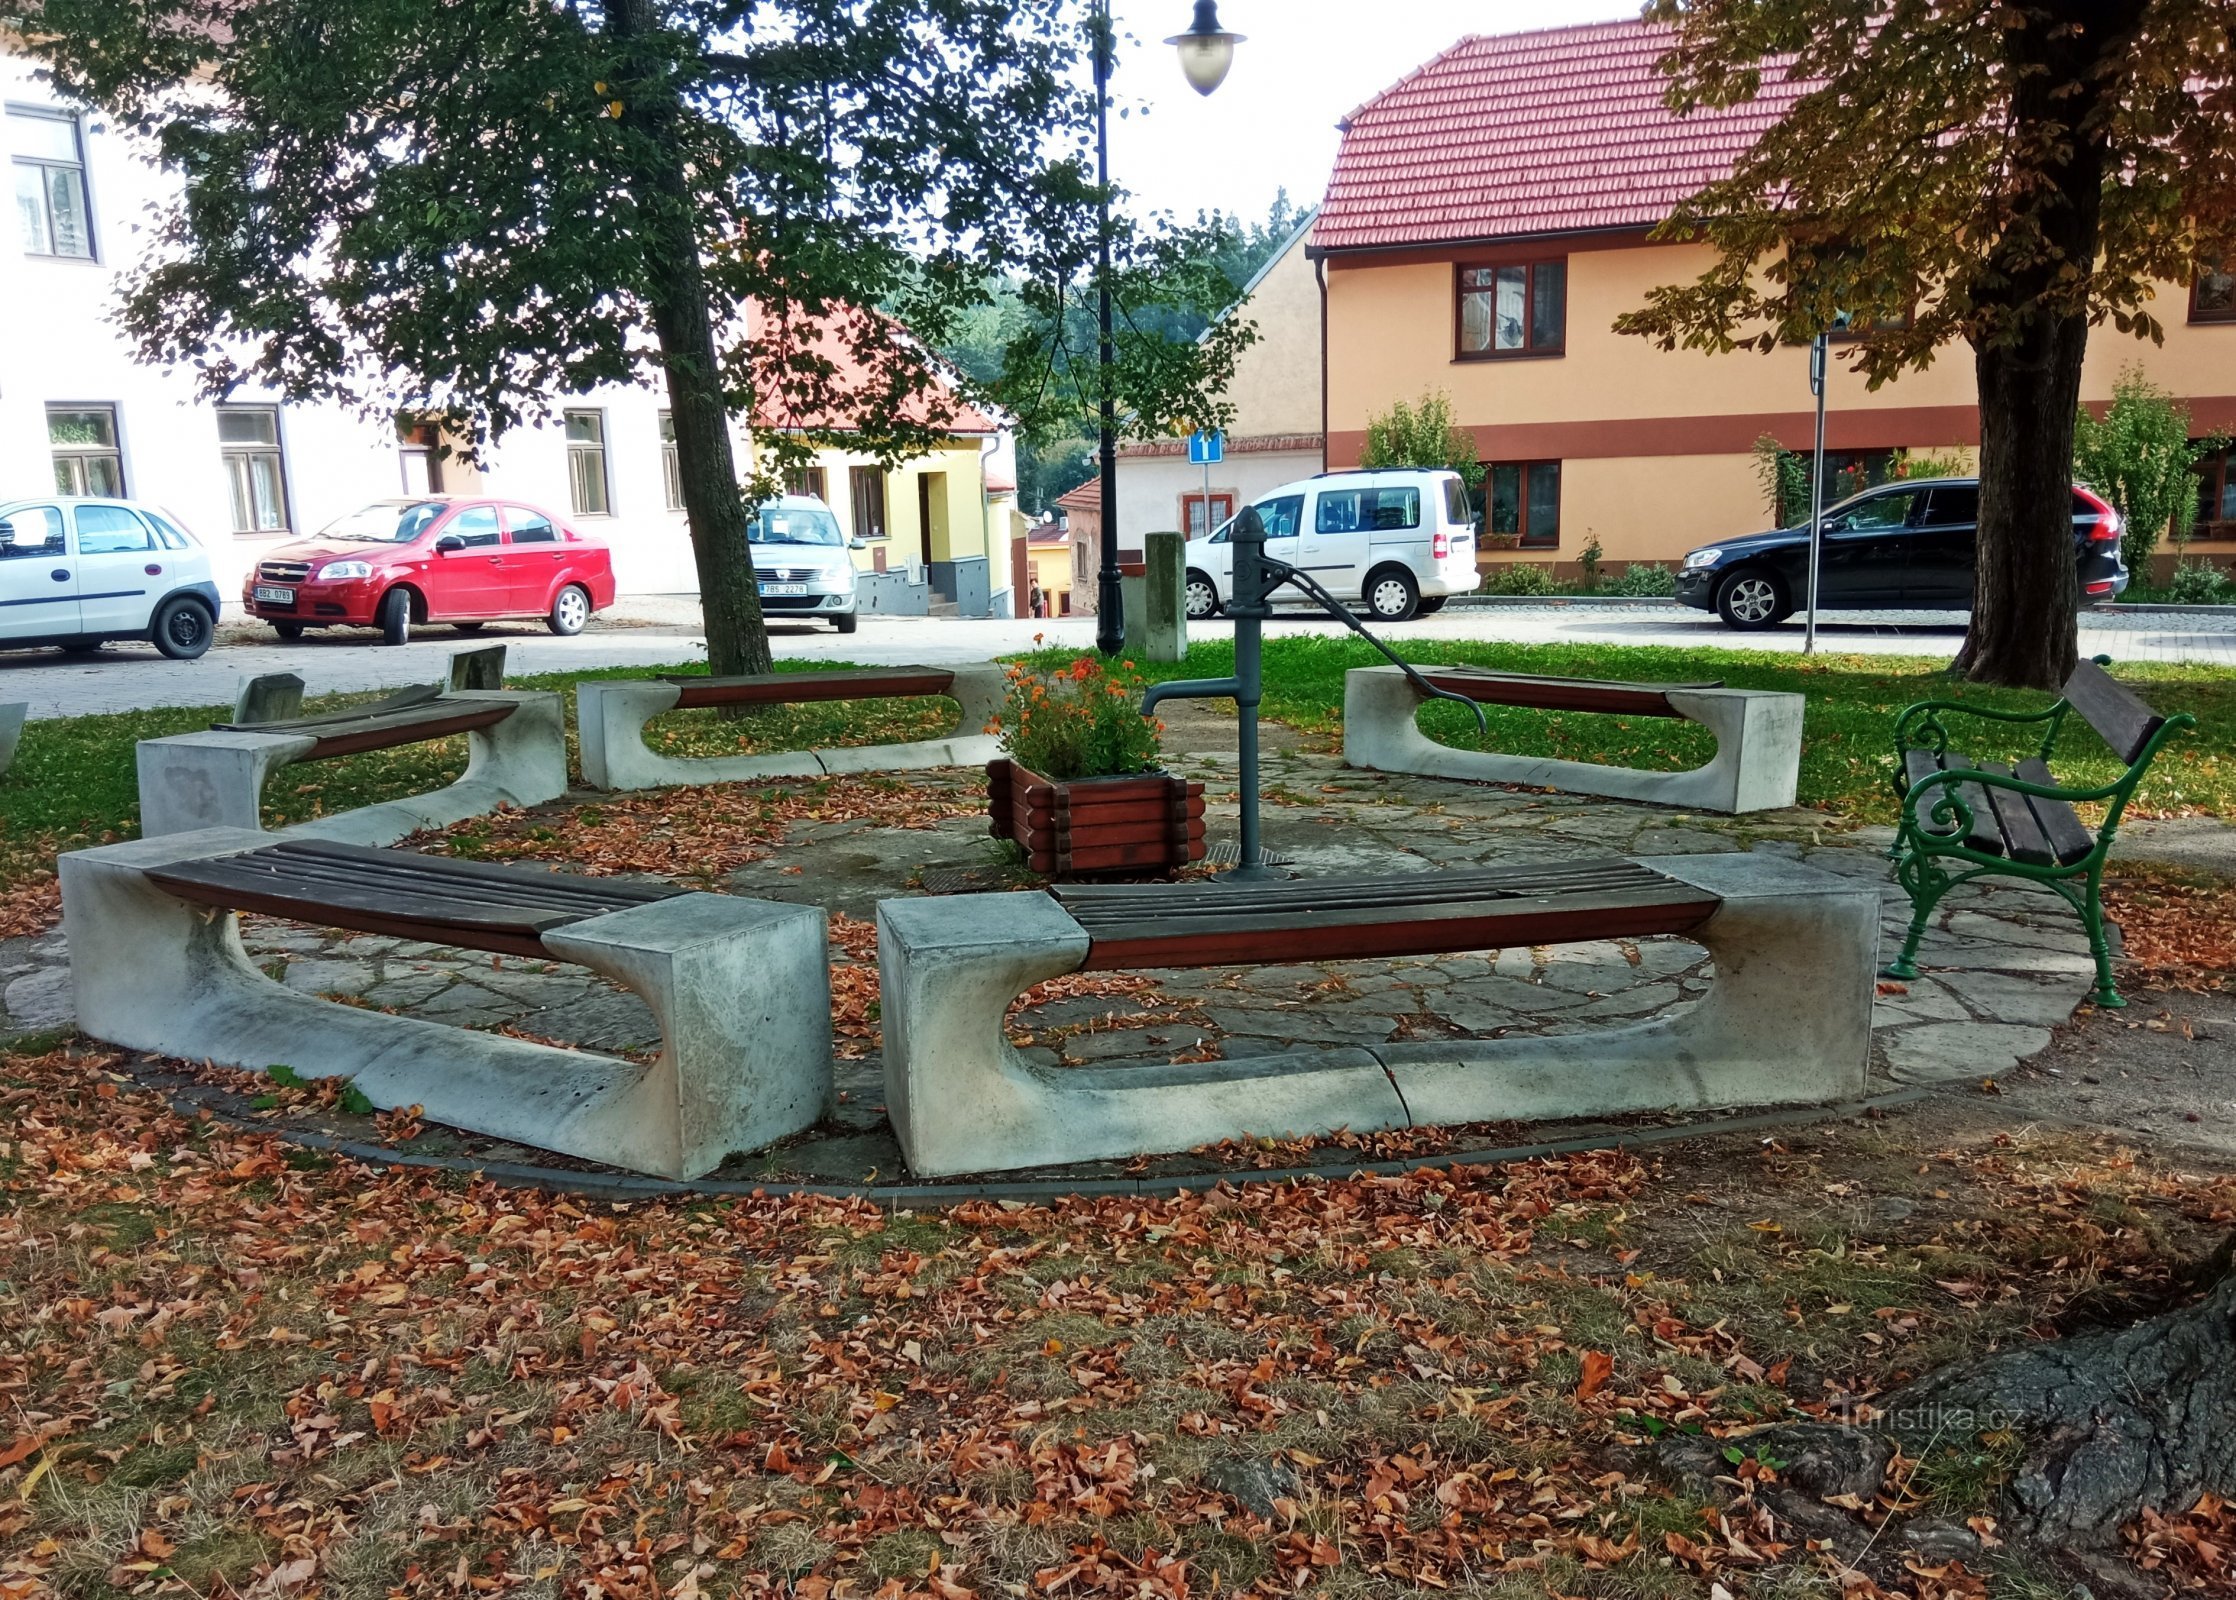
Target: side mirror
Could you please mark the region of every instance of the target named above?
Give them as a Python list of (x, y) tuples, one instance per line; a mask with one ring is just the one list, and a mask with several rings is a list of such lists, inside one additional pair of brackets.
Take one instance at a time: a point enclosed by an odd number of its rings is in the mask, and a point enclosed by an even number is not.
[(463, 537), (453, 534), (446, 534), (437, 540), (434, 547), (436, 553), (445, 555), (463, 550), (467, 547)]
[(848, 546), (850, 550), (862, 550), (870, 547), (870, 540), (859, 536), (850, 538)]

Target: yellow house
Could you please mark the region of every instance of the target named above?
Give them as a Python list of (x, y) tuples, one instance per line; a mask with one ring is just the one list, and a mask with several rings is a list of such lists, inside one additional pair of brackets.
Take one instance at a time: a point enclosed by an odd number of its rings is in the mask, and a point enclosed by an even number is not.
[[(1634, 20), (1465, 39), (1346, 118), (1342, 150), (1309, 244), (1325, 280), (1328, 465), (1357, 465), (1370, 416), (1435, 389), (1447, 392), (1487, 467), (1486, 532), (1519, 536), (1519, 550), (1485, 550), (1483, 560), (1573, 564), (1595, 540), (1608, 562), (1671, 561), (1693, 546), (1770, 525), (1752, 450), (1766, 433), (1790, 450), (1810, 447), (1814, 417), (1805, 346), (1764, 355), (1663, 352), (1610, 326), (1658, 285), (1692, 280), (1711, 259), (1705, 246), (1655, 244), (1646, 237), (1677, 202), (1723, 172), (1780, 110), (1777, 85), (1767, 83), (1760, 104), (1676, 119), (1661, 105), (1664, 32)], [(2236, 432), (2236, 277), (2218, 274), (2193, 286), (2161, 285), (2156, 308), (2167, 334), (2160, 348), (2101, 327), (2090, 342), (2083, 403), (2106, 403), (2121, 367), (2134, 361), (2189, 405), (2198, 435)], [(1970, 455), (1979, 437), (1972, 364), (1965, 348), (1874, 392), (1839, 362), (1837, 345), (1828, 388), (1827, 444), (1836, 466), (1880, 471), (1893, 451)], [(2205, 464), (2197, 554), (2236, 554), (2236, 477), (2225, 454)]]

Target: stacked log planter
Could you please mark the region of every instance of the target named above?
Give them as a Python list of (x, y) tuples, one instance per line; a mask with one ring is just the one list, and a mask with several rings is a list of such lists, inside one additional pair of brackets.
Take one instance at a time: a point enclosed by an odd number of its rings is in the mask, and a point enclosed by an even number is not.
[(1203, 785), (1156, 773), (1056, 782), (1004, 758), (988, 763), (991, 834), (1018, 842), (1032, 871), (1056, 877), (1114, 872), (1166, 873), (1203, 858), (1205, 849)]

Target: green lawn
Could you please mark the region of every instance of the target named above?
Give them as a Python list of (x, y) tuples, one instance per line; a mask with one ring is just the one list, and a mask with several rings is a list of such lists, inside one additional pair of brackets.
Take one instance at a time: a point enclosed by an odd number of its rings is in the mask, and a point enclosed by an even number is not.
[[(1946, 698), (1998, 708), (2036, 709), (2049, 701), (2043, 694), (1985, 689), (1950, 678), (1945, 661), (1919, 657), (1832, 655), (1808, 660), (1786, 653), (1600, 645), (1511, 645), (1406, 639), (1399, 653), (1418, 663), (1478, 665), (1515, 672), (1660, 682), (1722, 680), (1727, 686), (1802, 693), (1809, 700), (1800, 781), (1800, 803), (1870, 821), (1894, 821), (1895, 801), (1886, 781), (1893, 721), (1902, 708), (1922, 698)], [(2173, 742), (2139, 792), (2131, 815), (2236, 814), (2236, 674), (2215, 667), (2114, 664), (2113, 672), (2163, 713), (2191, 712), (2201, 726)], [(1423, 729), (1455, 746), (1673, 770), (1703, 762), (1713, 750), (1711, 737), (1694, 725), (1660, 719), (1487, 707), (1488, 741), (1461, 707), (1431, 704), (1422, 714)], [(1266, 641), (1264, 716), (1339, 741), (1344, 673), (1383, 659), (1360, 640), (1275, 634)], [(2071, 718), (2054, 763), (2061, 779), (2076, 783), (2108, 782), (2119, 770), (2108, 752), (2079, 718)], [(1233, 669), (1233, 646), (1223, 640), (1196, 644), (1183, 665), (1137, 664), (1151, 680), (1223, 676)], [(1076, 652), (1048, 650), (1031, 658), (1047, 666), (1073, 659)], [(1983, 744), (1965, 752), (1992, 759), (2004, 746)]]

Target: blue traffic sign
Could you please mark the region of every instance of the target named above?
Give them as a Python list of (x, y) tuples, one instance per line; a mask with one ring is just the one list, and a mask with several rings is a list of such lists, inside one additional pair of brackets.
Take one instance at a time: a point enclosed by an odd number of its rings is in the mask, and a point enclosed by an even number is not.
[(1188, 438), (1188, 459), (1191, 465), (1206, 465), (1222, 463), (1224, 455), (1224, 431), (1210, 430), (1193, 432)]

